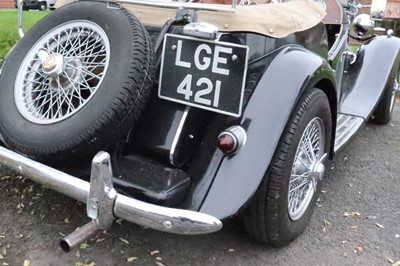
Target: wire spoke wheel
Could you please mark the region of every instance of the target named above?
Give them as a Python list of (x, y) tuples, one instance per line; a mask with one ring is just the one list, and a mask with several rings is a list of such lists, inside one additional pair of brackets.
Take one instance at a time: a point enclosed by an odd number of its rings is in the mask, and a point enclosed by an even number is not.
[(324, 127), (320, 118), (315, 118), (310, 121), (305, 130), (298, 145), (290, 177), (288, 198), (288, 211), (290, 219), (297, 220), (302, 217), (302, 216), (307, 209), (315, 192), (316, 183), (318, 182), (312, 175), (315, 167), (324, 153), (324, 148), (325, 143), (324, 136)]
[[(71, 116), (80, 110), (93, 96), (98, 90), (107, 71), (110, 58), (110, 46), (108, 38), (103, 29), (92, 21), (76, 20), (68, 22), (53, 29), (43, 36), (27, 54), (18, 71), (14, 89), (16, 106), (21, 114), (29, 121), (39, 124), (49, 124), (59, 122)], [(39, 55), (41, 51), (51, 55), (58, 56), (61, 70), (57, 73), (46, 71)]]
[(0, 77), (0, 133), (2, 140), (9, 148), (35, 159), (52, 165), (83, 164), (89, 162), (98, 151), (103, 150), (111, 152), (121, 140), (126, 138), (129, 133), (133, 131), (150, 96), (155, 70), (155, 56), (150, 37), (146, 29), (134, 15), (124, 8), (110, 9), (105, 2), (78, 1), (51, 12), (31, 28), (12, 50), (4, 63)]

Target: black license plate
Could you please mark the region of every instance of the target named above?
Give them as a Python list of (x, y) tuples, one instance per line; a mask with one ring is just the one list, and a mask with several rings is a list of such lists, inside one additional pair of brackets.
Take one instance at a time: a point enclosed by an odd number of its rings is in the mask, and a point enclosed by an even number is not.
[(160, 98), (220, 113), (237, 117), (241, 116), (246, 73), (247, 69), (248, 47), (243, 45), (198, 39), (191, 37), (168, 34), (165, 37), (162, 58), (158, 94)]

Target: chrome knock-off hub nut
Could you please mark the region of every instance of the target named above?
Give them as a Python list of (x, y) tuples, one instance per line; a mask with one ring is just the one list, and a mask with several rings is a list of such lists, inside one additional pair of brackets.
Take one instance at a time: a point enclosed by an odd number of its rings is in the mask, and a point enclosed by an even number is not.
[(55, 77), (61, 75), (63, 71), (64, 61), (63, 56), (59, 54), (53, 53), (54, 54), (49, 54), (43, 50), (42, 50), (38, 52), (38, 55), (41, 61), (42, 67), (43, 72), (48, 75), (52, 77)]
[(50, 71), (56, 67), (56, 56), (52, 54), (50, 55), (49, 55), (44, 59), (42, 63), (42, 67), (44, 71)]

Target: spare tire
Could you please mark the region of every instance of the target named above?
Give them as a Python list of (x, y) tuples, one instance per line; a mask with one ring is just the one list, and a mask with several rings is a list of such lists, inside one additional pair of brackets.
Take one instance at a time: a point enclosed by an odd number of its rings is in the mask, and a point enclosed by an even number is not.
[(25, 155), (41, 161), (53, 162), (92, 157), (98, 150), (109, 150), (131, 130), (137, 120), (148, 98), (153, 81), (154, 71), (154, 54), (148, 33), (138, 20), (124, 8), (118, 9), (108, 8), (106, 4), (97, 2), (76, 2), (53, 12), (36, 24), (18, 43), (9, 55), (0, 76), (0, 133), (9, 148)]

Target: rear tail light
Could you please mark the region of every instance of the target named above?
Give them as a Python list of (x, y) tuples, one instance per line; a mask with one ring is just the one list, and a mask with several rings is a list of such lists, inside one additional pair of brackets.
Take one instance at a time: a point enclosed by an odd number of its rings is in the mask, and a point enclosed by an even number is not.
[(218, 147), (223, 153), (228, 154), (233, 154), (238, 152), (242, 148), (246, 141), (247, 137), (246, 131), (240, 126), (232, 126), (221, 133), (219, 134), (218, 139)]

